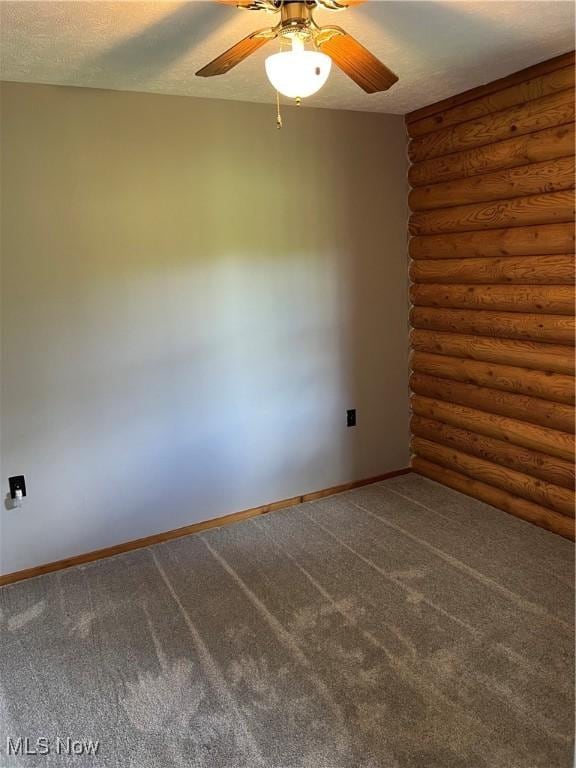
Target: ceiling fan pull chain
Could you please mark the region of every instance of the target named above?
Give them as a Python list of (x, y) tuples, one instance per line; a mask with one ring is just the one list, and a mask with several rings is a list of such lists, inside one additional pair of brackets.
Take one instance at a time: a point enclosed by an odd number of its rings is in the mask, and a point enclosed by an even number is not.
[[(283, 125), (280, 107), (280, 92), (276, 89), (276, 105), (277, 111), (276, 122), (276, 126), (278, 130), (282, 129)], [(283, 37), (279, 35), (278, 38), (278, 42), (279, 50), (282, 51)]]
[(276, 97), (277, 115), (276, 126), (277, 124), (277, 129), (281, 130), (283, 126), (280, 108), (280, 102), (279, 93), (280, 92), (276, 91)]

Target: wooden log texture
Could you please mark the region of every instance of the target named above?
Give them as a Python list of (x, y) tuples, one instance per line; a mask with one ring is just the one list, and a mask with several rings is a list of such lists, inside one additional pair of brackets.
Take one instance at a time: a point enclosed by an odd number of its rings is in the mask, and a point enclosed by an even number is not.
[(574, 150), (574, 125), (566, 124), (499, 142), (413, 164), (410, 168), (408, 176), (411, 186), (416, 187), (455, 180), (499, 170), (569, 156)]
[(412, 326), (417, 328), (500, 338), (521, 339), (570, 345), (574, 345), (574, 318), (561, 315), (518, 313), (496, 312), (484, 310), (466, 310), (424, 307), (413, 307), (410, 314)]
[(495, 487), (502, 489), (568, 516), (574, 517), (574, 492), (503, 466), (420, 437), (414, 437), (410, 443), (413, 453), (423, 458)]
[(453, 489), (491, 505), (515, 516), (551, 531), (568, 539), (574, 540), (574, 521), (568, 517), (494, 487), (418, 457), (414, 457), (412, 467), (414, 471)]
[(505, 391), (413, 372), (410, 378), (410, 388), (415, 393), (433, 399), (439, 399), (495, 414), (524, 421), (568, 433), (574, 433), (575, 428), (574, 424), (575, 410), (573, 406), (549, 401), (543, 399)]
[(410, 278), (419, 283), (478, 284), (486, 287), (490, 284), (507, 285), (573, 285), (575, 280), (575, 271), (574, 256), (570, 254), (550, 255), (515, 257), (421, 260), (413, 261), (410, 266)]
[(411, 406), (413, 413), (493, 438), (572, 462), (575, 456), (573, 435), (527, 422), (452, 403), (416, 395), (411, 398)]
[(410, 341), (413, 350), (457, 357), (536, 370), (544, 372), (565, 374), (573, 377), (576, 369), (574, 348), (560, 345), (486, 337), (456, 333), (432, 331), (415, 329), (411, 331)]
[(412, 214), (409, 221), (409, 232), (414, 235), (424, 235), (488, 229), (493, 229), (554, 223), (571, 223), (575, 218), (575, 197), (573, 189), (562, 191), (475, 204)]
[(414, 237), (409, 241), (409, 254), (414, 259), (425, 259), (478, 258), (558, 254), (574, 254), (575, 230), (574, 222), (566, 223), (492, 230)]
[(424, 211), (471, 204), (476, 203), (565, 190), (574, 188), (575, 161), (573, 156), (539, 163), (535, 163), (443, 183), (423, 186), (412, 190), (409, 195), (409, 206), (412, 211)]
[(491, 388), (574, 406), (575, 399), (574, 380), (572, 376), (548, 373), (544, 371), (461, 358), (424, 352), (414, 351), (411, 359), (413, 371), (431, 376)]
[(498, 111), (574, 87), (574, 66), (567, 66), (549, 73), (541, 75), (484, 96), (467, 103), (453, 107), (417, 121), (408, 123), (408, 133), (411, 138), (417, 138), (441, 129), (471, 120), (480, 118)]
[(502, 90), (565, 67), (574, 67), (576, 60), (576, 55), (574, 51), (570, 51), (514, 73), (455, 95), (413, 111), (406, 115), (406, 124), (410, 125), (423, 119), (448, 110), (460, 105), (471, 102)]
[(411, 434), (449, 446), (467, 454), (481, 458), (491, 462), (505, 466), (531, 476), (573, 491), (576, 484), (575, 469), (572, 463), (532, 450), (498, 440), (428, 418), (414, 415), (411, 420)]
[(406, 117), (410, 158), (409, 231), (411, 323), (412, 447), (416, 454), (412, 465), (424, 474), (573, 539), (574, 494), (575, 416), (575, 261), (574, 56), (573, 52), (414, 112)]
[(574, 92), (572, 88), (469, 121), (443, 129), (411, 141), (409, 145), (409, 157), (413, 163), (501, 141), (513, 137), (531, 133), (573, 122), (575, 114)]
[(481, 309), (514, 312), (541, 312), (551, 314), (573, 315), (574, 309), (574, 291), (571, 287), (551, 285), (543, 286), (532, 285), (520, 286), (496, 285), (461, 285), (426, 284), (410, 286), (410, 297), (413, 304), (417, 306), (462, 308), (467, 309)]

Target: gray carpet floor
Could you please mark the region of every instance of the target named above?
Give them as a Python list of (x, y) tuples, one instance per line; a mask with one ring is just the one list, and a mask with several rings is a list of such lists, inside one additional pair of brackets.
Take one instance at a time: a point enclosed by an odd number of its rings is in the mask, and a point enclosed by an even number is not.
[[(0, 591), (0, 766), (92, 766), (96, 768), (416, 768), (568, 768), (572, 766), (574, 605), (573, 548), (569, 542), (420, 477), (410, 475), (212, 531), (9, 586)], [(68, 739), (99, 741), (97, 756), (67, 756)], [(8, 756), (6, 752), (19, 736), (49, 755)]]

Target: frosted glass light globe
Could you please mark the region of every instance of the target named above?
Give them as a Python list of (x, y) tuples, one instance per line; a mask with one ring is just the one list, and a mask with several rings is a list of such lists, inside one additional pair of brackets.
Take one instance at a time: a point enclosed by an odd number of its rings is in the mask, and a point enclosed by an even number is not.
[(293, 50), (274, 54), (268, 57), (265, 62), (265, 67), (268, 78), (275, 89), (286, 97), (298, 99), (310, 96), (317, 92), (326, 82), (330, 73), (332, 63), (330, 57), (323, 53), (316, 51), (307, 51), (294, 45)]

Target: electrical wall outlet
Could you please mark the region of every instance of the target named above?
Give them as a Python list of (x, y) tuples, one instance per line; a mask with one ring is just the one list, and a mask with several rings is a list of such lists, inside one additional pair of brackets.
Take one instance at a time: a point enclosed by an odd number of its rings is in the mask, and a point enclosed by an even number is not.
[(18, 498), (22, 498), (26, 496), (26, 486), (25, 479), (23, 475), (19, 476), (13, 476), (8, 478), (9, 482), (10, 494), (12, 500), (16, 500)]

